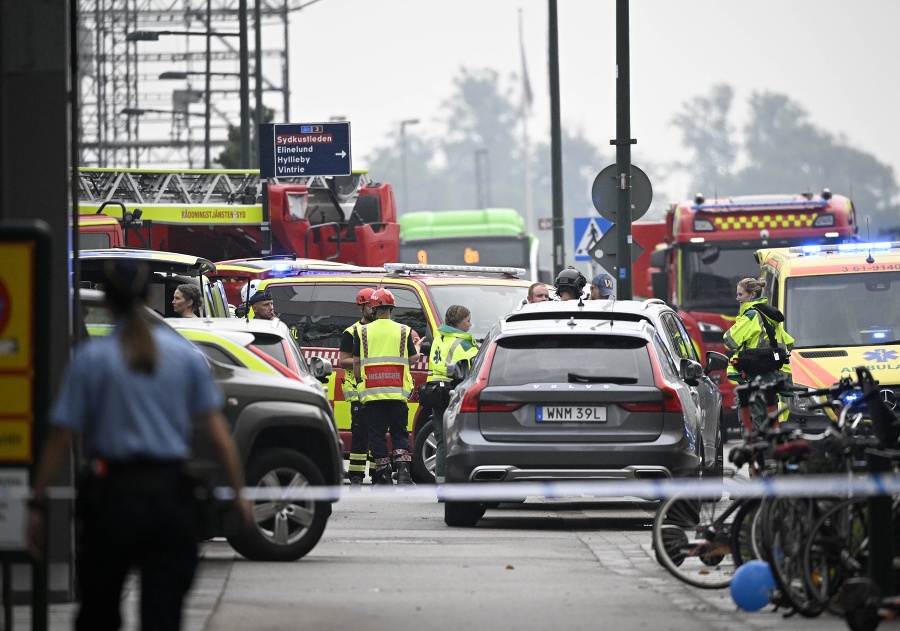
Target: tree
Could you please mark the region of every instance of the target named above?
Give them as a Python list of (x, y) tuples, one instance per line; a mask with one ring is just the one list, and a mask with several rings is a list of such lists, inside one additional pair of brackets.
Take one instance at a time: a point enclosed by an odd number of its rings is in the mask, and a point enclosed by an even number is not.
[[(215, 160), (225, 169), (239, 169), (243, 167), (240, 162), (241, 152), (241, 132), (240, 127), (228, 124), (228, 144)], [(259, 145), (255, 125), (251, 125), (250, 155), (251, 164), (258, 164), (258, 149)], [(271, 123), (274, 119), (275, 109), (264, 107), (264, 115), (263, 119), (264, 123)], [(255, 108), (250, 109), (250, 121), (256, 121)]]
[(813, 125), (804, 109), (785, 95), (766, 92), (752, 94), (748, 100), (750, 116), (743, 129), (743, 143), (735, 134), (731, 119), (732, 90), (726, 85), (714, 86), (709, 97), (696, 97), (686, 102), (672, 123), (681, 130), (684, 145), (693, 152), (692, 160), (676, 166), (690, 175), (692, 190), (716, 190), (723, 195), (805, 192), (828, 188), (853, 198), (863, 227), (867, 217), (871, 222), (873, 235), (886, 233), (897, 224), (899, 189), (892, 169), (871, 155), (850, 146), (845, 138), (835, 136)]

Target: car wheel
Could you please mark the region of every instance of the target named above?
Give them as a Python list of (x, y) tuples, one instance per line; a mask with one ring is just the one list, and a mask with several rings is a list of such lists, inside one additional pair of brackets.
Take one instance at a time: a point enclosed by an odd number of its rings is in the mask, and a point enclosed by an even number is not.
[(487, 510), (483, 503), (473, 502), (445, 501), (444, 504), (445, 518), (444, 518), (446, 525), (453, 527), (474, 527)]
[(413, 472), (416, 482), (421, 483), (433, 484), (435, 480), (434, 474), (436, 459), (436, 442), (433, 430), (433, 421), (429, 420), (416, 431), (413, 455)]
[[(253, 512), (255, 527), (229, 537), (228, 541), (238, 553), (253, 561), (294, 561), (309, 553), (321, 538), (331, 511), (330, 502), (301, 499), (273, 499), (264, 498), (253, 500)], [(247, 471), (247, 487), (256, 487), (261, 491), (274, 492), (278, 489), (285, 489), (289, 492), (300, 490), (312, 486), (325, 486), (325, 480), (318, 468), (308, 457), (296, 451), (283, 448), (275, 448), (263, 452), (248, 463)]]

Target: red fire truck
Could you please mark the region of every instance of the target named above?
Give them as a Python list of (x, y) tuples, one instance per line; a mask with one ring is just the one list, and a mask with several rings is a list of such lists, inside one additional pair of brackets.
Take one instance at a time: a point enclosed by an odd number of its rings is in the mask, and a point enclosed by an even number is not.
[[(92, 240), (107, 229), (110, 246), (122, 244), (195, 255), (215, 261), (258, 257), (264, 254), (282, 254), (368, 266), (378, 266), (398, 260), (399, 240), (396, 206), (391, 184), (374, 182), (365, 171), (355, 171), (349, 176), (281, 178), (260, 182), (258, 171), (224, 170), (81, 169), (77, 173), (82, 236), (90, 232)], [(99, 218), (115, 218), (123, 225), (115, 226)], [(271, 251), (264, 252), (267, 233), (271, 236)]]
[[(851, 200), (825, 189), (821, 194), (754, 195), (706, 200), (700, 193), (692, 200), (672, 204), (666, 214), (664, 233), (659, 223), (637, 221), (633, 225), (633, 239), (648, 251), (636, 262), (633, 273), (635, 295), (652, 295), (677, 308), (692, 336), (702, 341), (706, 349), (724, 352), (723, 336), (737, 316), (736, 285), (742, 278), (758, 276), (758, 265), (753, 255), (757, 249), (803, 245), (855, 242), (857, 230), (856, 213)], [(739, 432), (732, 384), (725, 379), (724, 370), (710, 375), (719, 383), (727, 416), (726, 425), (732, 437)]]

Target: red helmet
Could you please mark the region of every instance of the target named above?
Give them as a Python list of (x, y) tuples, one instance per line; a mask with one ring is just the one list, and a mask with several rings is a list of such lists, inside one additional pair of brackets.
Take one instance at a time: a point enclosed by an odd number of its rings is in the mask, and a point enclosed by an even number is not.
[(356, 303), (361, 306), (369, 303), (372, 296), (375, 290), (371, 288), (365, 288), (360, 290), (357, 296)]
[(378, 289), (370, 296), (369, 305), (374, 308), (381, 306), (389, 306), (393, 307), (395, 304), (394, 296), (388, 289)]

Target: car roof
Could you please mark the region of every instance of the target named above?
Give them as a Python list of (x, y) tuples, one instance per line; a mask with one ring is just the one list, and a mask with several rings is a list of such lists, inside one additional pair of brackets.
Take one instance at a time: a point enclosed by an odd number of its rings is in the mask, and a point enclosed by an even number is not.
[(655, 322), (655, 317), (662, 311), (675, 312), (664, 301), (657, 299), (649, 299), (641, 301), (613, 299), (609, 300), (595, 300), (545, 301), (538, 303), (525, 303), (504, 318), (506, 322), (543, 321), (560, 320), (570, 318), (599, 320), (638, 321)]
[(151, 270), (155, 272), (193, 276), (212, 273), (216, 271), (215, 265), (207, 259), (190, 255), (161, 251), (132, 248), (110, 248), (108, 249), (94, 249), (80, 250), (78, 254), (83, 269), (99, 270), (105, 261), (112, 260), (129, 260), (142, 262), (148, 264)]
[(247, 332), (253, 334), (273, 334), (283, 337), (290, 336), (290, 331), (285, 323), (277, 319), (273, 320), (237, 318), (186, 318), (170, 317), (165, 319), (168, 324), (177, 329), (188, 328), (230, 332)]
[(647, 338), (656, 332), (651, 321), (642, 319), (635, 321), (608, 319), (594, 317), (594, 313), (587, 317), (566, 316), (556, 319), (504, 321), (500, 325), (501, 337), (508, 335), (545, 334), (603, 334), (621, 335)]

